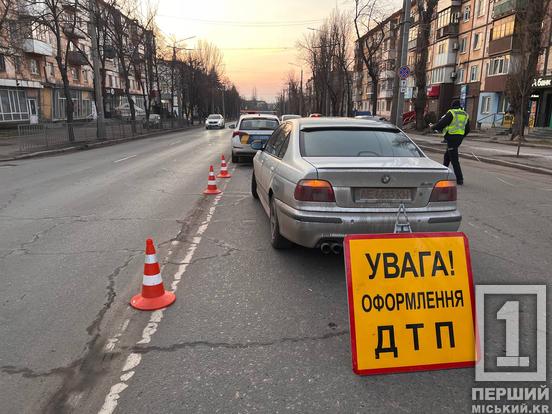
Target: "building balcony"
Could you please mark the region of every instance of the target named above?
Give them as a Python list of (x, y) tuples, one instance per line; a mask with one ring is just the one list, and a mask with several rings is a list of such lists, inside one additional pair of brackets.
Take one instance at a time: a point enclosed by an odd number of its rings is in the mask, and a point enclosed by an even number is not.
[(492, 19), (498, 19), (508, 15), (512, 14), (518, 10), (523, 8), (527, 5), (527, 0), (499, 0), (494, 3), (492, 14)]
[(454, 36), (458, 35), (459, 24), (457, 23), (451, 23), (443, 27), (437, 29), (436, 34), (437, 39), (441, 39), (446, 37), (449, 36)]
[(389, 89), (385, 90), (381, 90), (378, 94), (378, 98), (392, 98), (393, 96), (393, 91), (392, 89)]
[(71, 38), (81, 38), (81, 39), (86, 37), (86, 33), (77, 25), (73, 24), (73, 22), (65, 22), (67, 23), (62, 23), (62, 28), (65, 35)]
[(382, 72), (381, 70), (380, 77), (382, 79), (394, 79), (396, 75), (395, 71), (391, 70), (383, 70)]
[(494, 40), (490, 40), (488, 50), (488, 54), (491, 55), (502, 54), (512, 50), (513, 46), (514, 40), (513, 36), (509, 36)]
[(508, 75), (497, 75), (495, 76), (487, 76), (485, 80), (485, 84), (484, 91), (487, 92), (505, 92), (508, 79)]
[(408, 42), (408, 47), (409, 51), (411, 49), (415, 49), (417, 46), (417, 39), (413, 39)]
[(67, 62), (69, 65), (76, 66), (82, 66), (87, 64), (88, 63), (87, 59), (83, 54), (81, 51), (69, 51), (67, 57)]
[(109, 46), (107, 45), (103, 47), (103, 51), (104, 57), (108, 59), (112, 59), (116, 57), (117, 55), (116, 50), (113, 46)]
[(32, 39), (24, 39), (22, 47), (23, 51), (26, 53), (44, 56), (52, 56), (53, 52), (53, 49), (51, 45), (45, 42), (36, 39)]

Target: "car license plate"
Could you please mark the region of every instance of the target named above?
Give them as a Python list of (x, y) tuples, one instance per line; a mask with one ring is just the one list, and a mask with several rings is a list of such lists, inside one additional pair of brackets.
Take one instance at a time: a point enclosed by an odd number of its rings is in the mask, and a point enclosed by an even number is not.
[(399, 201), (412, 201), (412, 190), (409, 188), (356, 188), (355, 191), (355, 201), (358, 202)]

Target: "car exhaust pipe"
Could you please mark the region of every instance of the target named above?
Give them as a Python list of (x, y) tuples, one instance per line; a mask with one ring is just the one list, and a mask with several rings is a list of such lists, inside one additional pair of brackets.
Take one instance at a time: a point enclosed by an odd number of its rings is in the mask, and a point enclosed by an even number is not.
[(320, 245), (320, 249), (323, 254), (326, 255), (330, 254), (332, 251), (331, 245), (328, 243), (323, 243)]
[(333, 254), (338, 255), (342, 253), (342, 245), (339, 243), (332, 243), (331, 246), (331, 250)]

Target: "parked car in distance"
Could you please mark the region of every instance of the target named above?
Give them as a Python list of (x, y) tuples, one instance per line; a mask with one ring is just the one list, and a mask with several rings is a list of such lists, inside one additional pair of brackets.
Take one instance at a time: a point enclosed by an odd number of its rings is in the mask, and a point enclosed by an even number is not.
[(301, 118), (301, 116), (296, 114), (285, 114), (281, 116), (281, 122), (288, 121), (286, 120)]
[[(114, 111), (114, 116), (123, 120), (131, 120), (131, 114), (130, 103), (126, 102), (114, 108), (113, 113)], [(144, 109), (134, 104), (135, 119), (144, 119), (146, 114)]]
[(308, 116), (311, 118), (319, 118), (323, 116), (319, 113), (312, 113)]
[(261, 142), (266, 142), (273, 132), (280, 124), (279, 118), (275, 115), (267, 114), (246, 114), (241, 116), (233, 133), (231, 141), (232, 149), (232, 163), (238, 163), (244, 157), (251, 159), (257, 151), (250, 146), (253, 141)]
[(225, 121), (222, 115), (218, 114), (210, 114), (205, 121), (205, 128), (208, 129), (216, 128), (217, 129), (224, 129), (225, 125)]
[(455, 231), (459, 228), (461, 216), (457, 208), (457, 191), (454, 173), (446, 167), (428, 158), (406, 134), (391, 124), (379, 121), (347, 118), (326, 118), (316, 119), (303, 118), (282, 123), (266, 143), (254, 141), (252, 147), (259, 150), (254, 158), (251, 188), (253, 197), (258, 198), (270, 220), (271, 242), (275, 248), (285, 247), (290, 241), (309, 248), (319, 247), (325, 253), (341, 251), (343, 237), (348, 234), (379, 233), (392, 233), (400, 204), (406, 207), (412, 230), (418, 232)]

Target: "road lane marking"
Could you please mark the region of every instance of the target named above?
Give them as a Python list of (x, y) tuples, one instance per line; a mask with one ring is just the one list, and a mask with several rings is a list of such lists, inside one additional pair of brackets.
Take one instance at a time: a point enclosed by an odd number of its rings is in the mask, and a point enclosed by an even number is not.
[(476, 156), (474, 152), (471, 152), (471, 154), (475, 157), (477, 161), (481, 162), (479, 158)]
[(133, 156), (124, 157), (126, 158), (119, 159), (113, 162), (113, 163), (117, 163), (130, 159), (137, 157), (137, 155), (131, 155)]
[(505, 184), (512, 186), (515, 186), (515, 184), (510, 183), (500, 178), (495, 176), (496, 179), (504, 183)]
[[(128, 386), (127, 382), (133, 377), (135, 373), (134, 369), (139, 365), (142, 359), (142, 354), (133, 352), (129, 354), (121, 371), (120, 381), (111, 387), (98, 414), (112, 414), (116, 408), (121, 394)], [(198, 228), (186, 253), (184, 261), (178, 267), (171, 284), (172, 292), (177, 293), (178, 285), (192, 260), (196, 250), (202, 239), (202, 235), (207, 229), (214, 215), (222, 197), (221, 193), (214, 198), (208, 213), (205, 219)], [(144, 329), (140, 340), (136, 342), (136, 345), (146, 344), (150, 343), (152, 337), (157, 331), (159, 325), (163, 318), (166, 307), (152, 313), (148, 323)], [(175, 240), (171, 243), (171, 247), (164, 261), (165, 264), (168, 258), (172, 255), (174, 247), (181, 243)], [(236, 172), (234, 167), (232, 173)]]

